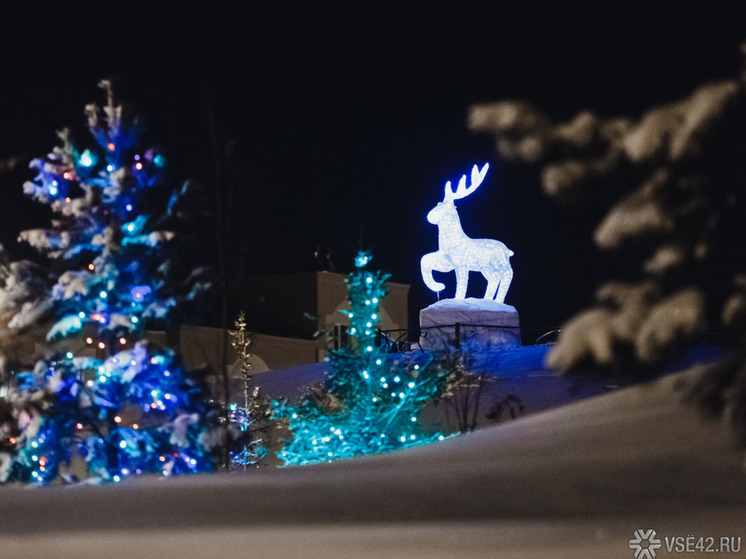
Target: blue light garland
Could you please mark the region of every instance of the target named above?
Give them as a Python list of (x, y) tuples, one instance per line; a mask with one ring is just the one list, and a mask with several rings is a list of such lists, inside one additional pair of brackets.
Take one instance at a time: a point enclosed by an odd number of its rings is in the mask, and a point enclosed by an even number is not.
[[(71, 339), (86, 331), (86, 343), (97, 356), (76, 356), (71, 350), (39, 360), (33, 370), (18, 374), (15, 389), (20, 408), (17, 422), (7, 430), (12, 436), (0, 441), (0, 447), (11, 450), (12, 462), (0, 467), (0, 478), (47, 484), (56, 479), (71, 479), (71, 464), (77, 456), (86, 462), (89, 473), (111, 482), (152, 471), (164, 475), (210, 471), (215, 467), (219, 410), (205, 403), (205, 390), (183, 370), (172, 350), (161, 350), (142, 339), (147, 321), (166, 321), (179, 301), (165, 291), (170, 279), (165, 275), (168, 244), (175, 234), (153, 228), (159, 222), (158, 201), (170, 199), (163, 179), (163, 158), (150, 150), (132, 166), (123, 165), (142, 135), (141, 119), (116, 103), (110, 82), (100, 82), (107, 95), (107, 107), (88, 106), (89, 129), (99, 147), (90, 146), (80, 153), (69, 143), (67, 134), (60, 134), (64, 144), (43, 160), (35, 160), (31, 166), (39, 171), (36, 179), (23, 185), (25, 192), (61, 215), (35, 245), (61, 270), (51, 295), (57, 317), (47, 339)], [(152, 208), (152, 214), (132, 215), (140, 207)]]

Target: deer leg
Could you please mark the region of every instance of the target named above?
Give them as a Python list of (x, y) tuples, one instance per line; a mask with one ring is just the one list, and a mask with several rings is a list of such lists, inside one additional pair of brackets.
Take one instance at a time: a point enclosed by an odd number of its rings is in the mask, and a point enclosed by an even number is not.
[(465, 299), (467, 289), (468, 281), (468, 275), (469, 271), (467, 266), (461, 266), (455, 268), (456, 274), (457, 286), (456, 290), (455, 299)]
[(495, 301), (499, 303), (503, 303), (513, 278), (513, 271), (511, 267), (508, 267), (503, 273), (500, 282), (499, 289), (496, 294)]
[(495, 299), (495, 295), (500, 284), (500, 276), (493, 272), (489, 273), (483, 272), (483, 276), (484, 275), (488, 282), (484, 297), (485, 300), (491, 300)]
[(435, 280), (432, 275), (432, 271), (449, 272), (453, 270), (453, 266), (442, 256), (440, 252), (435, 252), (424, 255), (421, 259), (421, 272), (423, 280), (429, 289), (438, 293), (445, 288), (444, 284)]

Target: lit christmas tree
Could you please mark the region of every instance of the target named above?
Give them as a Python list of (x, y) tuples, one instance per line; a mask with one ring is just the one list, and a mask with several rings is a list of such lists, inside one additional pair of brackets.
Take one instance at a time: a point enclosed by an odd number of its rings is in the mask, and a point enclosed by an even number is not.
[(43, 159), (35, 159), (31, 165), (39, 174), (23, 186), (26, 194), (51, 207), (53, 214), (51, 228), (26, 231), (19, 236), (48, 259), (53, 286), (46, 299), (21, 308), (11, 322), (24, 325), (42, 309), (53, 309), (55, 321), (45, 336), (53, 351), (30, 371), (16, 374), (16, 387), (5, 397), (6, 418), (0, 430), (0, 479), (48, 482), (65, 473), (76, 454), (86, 461), (90, 473), (115, 482), (129, 475), (153, 472), (165, 474), (206, 471), (214, 467), (214, 449), (220, 438), (212, 420), (214, 412), (205, 406), (201, 387), (184, 373), (173, 351), (163, 351), (144, 340), (145, 325), (163, 325), (178, 306), (197, 297), (207, 286), (195, 281), (182, 297), (173, 286), (176, 215), (185, 189), (171, 189), (165, 179), (164, 156), (155, 149), (142, 149), (143, 121), (130, 108), (117, 102), (110, 81), (101, 81), (108, 102), (102, 107), (87, 105), (88, 126), (95, 143), (81, 150), (72, 143), (67, 130), (59, 134), (63, 144)]
[(293, 437), (278, 454), (286, 465), (298, 465), (388, 451), (425, 443), (444, 438), (441, 434), (428, 432), (420, 423), (422, 410), (427, 404), (437, 402), (447, 390), (451, 371), (427, 354), (413, 352), (409, 358), (398, 356), (394, 359), (376, 339), (380, 326), (380, 302), (387, 292), (386, 281), (389, 275), (365, 269), (371, 258), (368, 253), (360, 252), (356, 259), (357, 269), (347, 277), (351, 342), (350, 346), (330, 353), (328, 360), (330, 371), (323, 391), (309, 394), (297, 406), (275, 402), (274, 417), (286, 419)]

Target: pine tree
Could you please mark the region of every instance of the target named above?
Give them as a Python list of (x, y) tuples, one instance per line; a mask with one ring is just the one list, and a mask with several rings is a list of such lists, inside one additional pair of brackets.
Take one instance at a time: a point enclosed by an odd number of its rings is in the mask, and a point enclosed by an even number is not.
[(174, 281), (177, 214), (190, 185), (174, 190), (166, 178), (164, 155), (155, 148), (143, 148), (144, 120), (127, 105), (119, 103), (110, 80), (99, 83), (107, 98), (103, 108), (91, 103), (85, 109), (92, 141), (82, 148), (73, 143), (69, 131), (59, 132), (60, 144), (49, 155), (30, 164), (39, 174), (23, 186), (26, 194), (51, 208), (53, 216), (50, 228), (24, 231), (19, 238), (36, 248), (46, 259), (52, 287), (46, 299), (21, 308), (13, 319), (20, 323), (41, 309), (53, 309), (54, 320), (46, 335), (49, 352), (33, 369), (16, 375), (16, 386), (6, 399), (6, 406), (13, 410), (0, 432), (5, 467), (0, 475), (18, 480), (48, 482), (65, 473), (76, 454), (85, 459), (90, 473), (115, 482), (128, 475), (155, 471), (165, 474), (211, 470), (214, 465), (212, 448), (219, 438), (212, 426), (213, 412), (204, 405), (202, 387), (187, 375), (172, 350), (163, 350), (145, 340), (145, 326), (164, 326), (178, 307), (194, 299), (208, 286), (195, 280), (182, 295), (183, 283)]
[(564, 327), (557, 345), (549, 355), (548, 364), (567, 371), (590, 365), (637, 364), (655, 368), (679, 346), (697, 339), (707, 329), (733, 336), (737, 356), (710, 368), (690, 392), (711, 414), (724, 416), (739, 428), (742, 441), (746, 444), (746, 268), (742, 241), (746, 236), (746, 197), (744, 193), (746, 138), (746, 73), (733, 79), (702, 85), (686, 98), (650, 109), (640, 118), (602, 118), (586, 110), (566, 123), (556, 123), (526, 102), (500, 102), (472, 107), (469, 127), (495, 135), (499, 153), (506, 159), (541, 164), (544, 191), (559, 198), (584, 196), (589, 190), (621, 182), (629, 189), (609, 210), (594, 233), (594, 240), (601, 249), (645, 251), (637, 281), (610, 281), (597, 290), (597, 304), (573, 317)]
[(328, 355), (329, 372), (323, 389), (306, 395), (298, 406), (283, 402), (274, 402), (274, 415), (287, 421), (292, 437), (278, 454), (286, 465), (299, 465), (388, 451), (426, 443), (443, 438), (442, 434), (430, 432), (421, 425), (421, 414), (426, 405), (438, 402), (447, 389), (451, 371), (427, 353), (413, 353), (408, 357), (401, 355), (394, 357), (376, 340), (380, 327), (380, 304), (387, 291), (387, 274), (367, 270), (371, 255), (362, 251), (356, 258), (356, 269), (346, 278), (348, 293), (351, 344)]

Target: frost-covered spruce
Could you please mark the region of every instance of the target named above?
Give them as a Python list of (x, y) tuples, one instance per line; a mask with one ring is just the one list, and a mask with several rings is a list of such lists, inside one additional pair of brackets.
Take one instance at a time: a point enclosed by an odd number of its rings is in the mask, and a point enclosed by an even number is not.
[(549, 365), (566, 370), (592, 365), (630, 364), (659, 365), (681, 342), (690, 342), (706, 330), (732, 334), (736, 355), (709, 368), (689, 393), (712, 414), (723, 417), (737, 427), (742, 442), (746, 445), (746, 259), (742, 242), (746, 235), (746, 194), (744, 190), (746, 136), (746, 75), (702, 85), (685, 98), (652, 108), (638, 118), (603, 118), (587, 110), (565, 123), (555, 123), (528, 103), (508, 101), (474, 106), (470, 112), (470, 128), (495, 135), (499, 154), (506, 159), (541, 164), (543, 190), (558, 197), (583, 197), (590, 189), (627, 183), (629, 191), (606, 212), (593, 237), (601, 249), (646, 251), (636, 281), (607, 283), (598, 289), (596, 305), (569, 320), (548, 359)]
[(744, 280), (746, 269), (741, 240), (746, 234), (743, 180), (746, 170), (743, 162), (746, 83), (742, 77), (701, 86), (683, 99), (649, 109), (641, 118), (604, 118), (585, 110), (566, 123), (555, 123), (528, 103), (507, 101), (475, 106), (470, 111), (470, 128), (495, 135), (499, 154), (507, 159), (541, 164), (543, 190), (558, 198), (582, 197), (590, 190), (603, 188), (612, 183), (627, 184), (629, 192), (616, 202), (601, 220), (593, 239), (603, 250), (622, 250), (632, 247), (646, 253), (638, 271), (639, 281), (606, 283), (598, 289), (596, 306), (575, 316), (566, 326), (549, 359), (551, 365), (566, 370), (585, 364), (612, 365), (624, 355), (646, 365), (657, 364), (678, 343), (692, 339), (708, 327), (729, 329), (744, 337)]
[(24, 192), (53, 210), (51, 227), (21, 232), (20, 239), (36, 248), (48, 261), (47, 282), (52, 284), (46, 295), (14, 309), (9, 325), (23, 325), (44, 310), (51, 309), (54, 316), (46, 335), (48, 354), (30, 371), (17, 375), (17, 384), (4, 399), (5, 418), (0, 418), (0, 479), (46, 482), (67, 474), (76, 457), (86, 461), (89, 473), (115, 482), (129, 475), (151, 472), (166, 474), (212, 470), (217, 439), (212, 411), (204, 405), (202, 388), (187, 376), (172, 351), (159, 349), (143, 340), (146, 325), (163, 326), (180, 305), (197, 297), (207, 286), (197, 281), (186, 287), (172, 279), (177, 236), (173, 226), (187, 185), (181, 189), (170, 186), (166, 176), (164, 154), (142, 145), (145, 122), (129, 106), (119, 103), (110, 81), (99, 83), (106, 95), (106, 105), (89, 104), (86, 109), (90, 142), (74, 145), (67, 130), (58, 134), (62, 143), (49, 154), (30, 163), (38, 176), (24, 184)]

